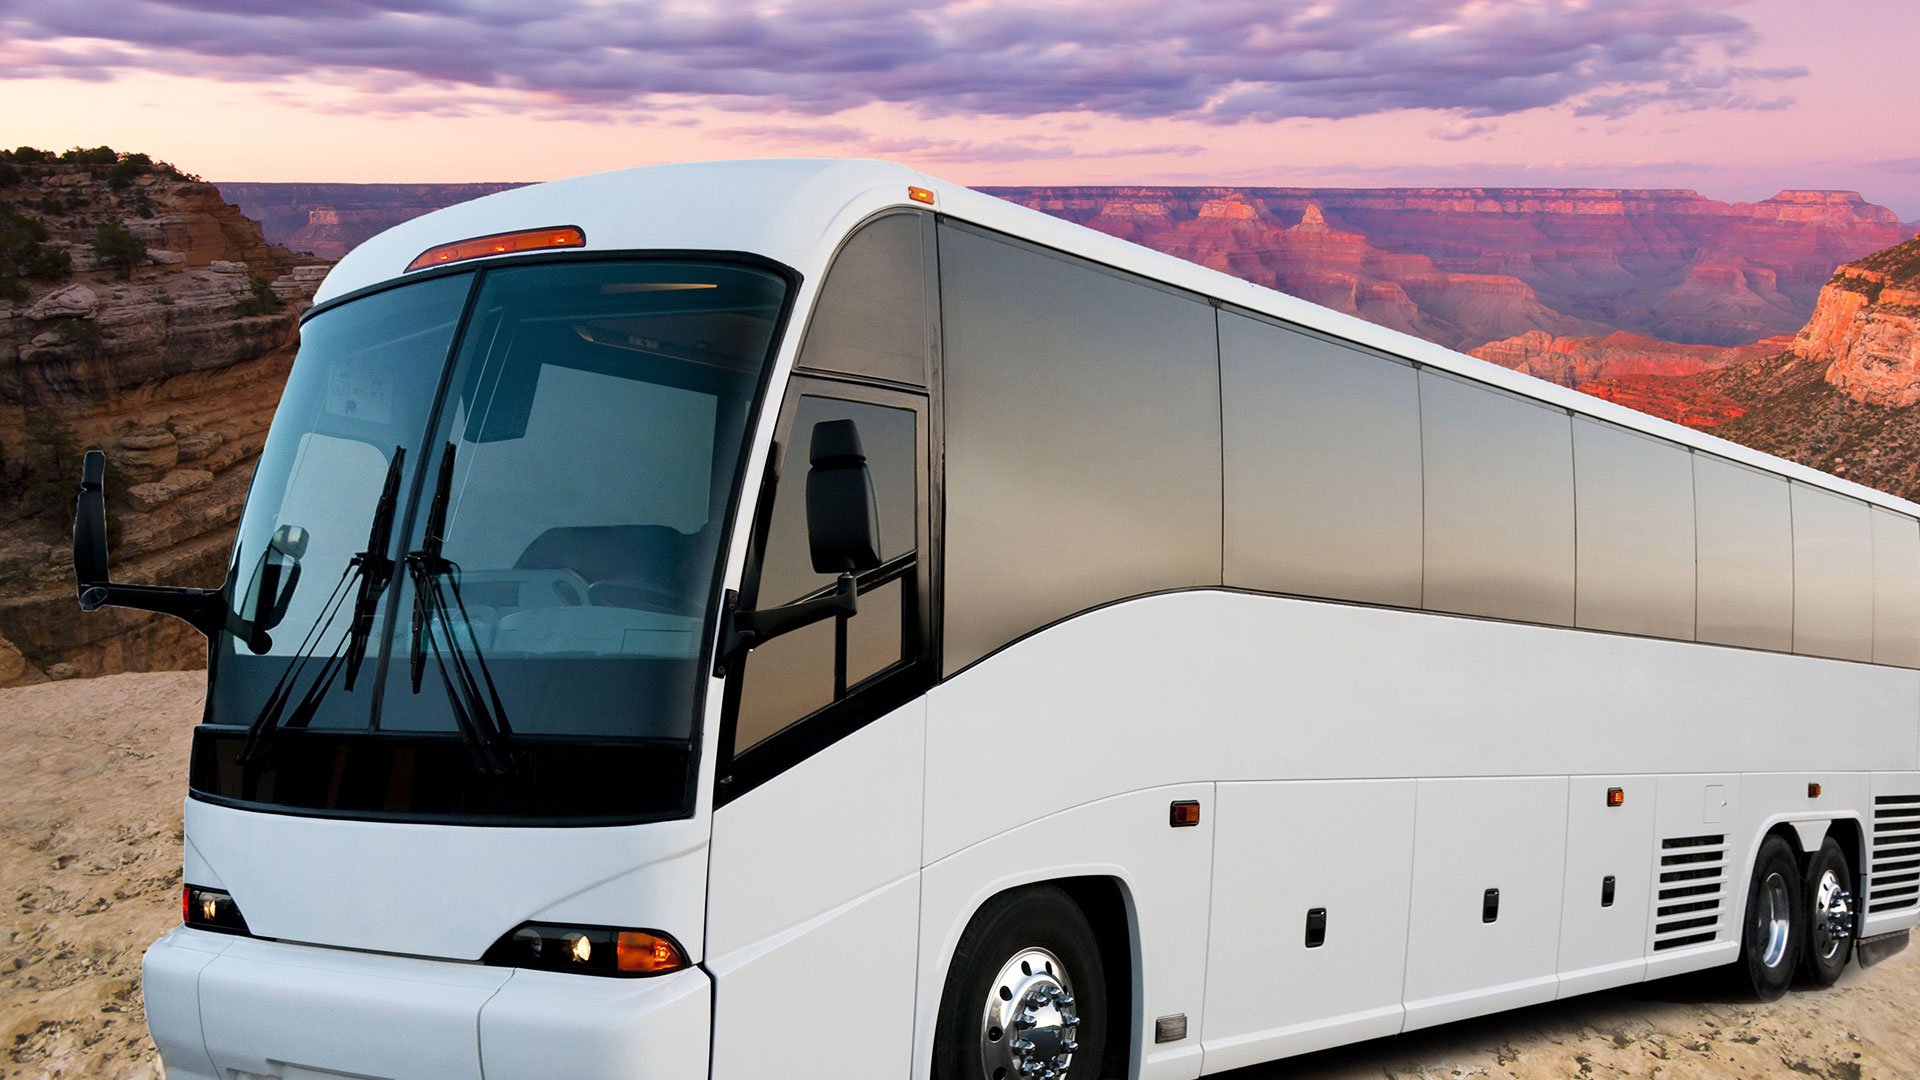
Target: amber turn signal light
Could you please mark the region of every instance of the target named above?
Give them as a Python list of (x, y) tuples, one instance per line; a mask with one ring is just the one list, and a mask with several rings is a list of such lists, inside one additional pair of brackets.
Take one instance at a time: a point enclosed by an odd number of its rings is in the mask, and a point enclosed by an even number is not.
[(488, 235), (436, 246), (423, 252), (407, 265), (406, 272), (475, 258), (550, 249), (580, 248), (585, 245), (584, 230), (574, 226), (558, 226)]
[(1819, 798), (1822, 793), (1822, 785), (1817, 783), (1809, 783), (1807, 787), (1807, 794), (1808, 798)]
[(687, 965), (686, 957), (675, 943), (668, 938), (643, 931), (619, 931), (617, 943), (617, 968), (627, 974), (652, 975), (663, 974), (681, 969)]
[(1171, 827), (1190, 827), (1199, 825), (1201, 814), (1200, 802), (1191, 800), (1183, 800), (1170, 803), (1170, 821)]
[(1617, 808), (1624, 805), (1625, 798), (1624, 789), (1617, 787), (1612, 787), (1607, 790), (1607, 807)]

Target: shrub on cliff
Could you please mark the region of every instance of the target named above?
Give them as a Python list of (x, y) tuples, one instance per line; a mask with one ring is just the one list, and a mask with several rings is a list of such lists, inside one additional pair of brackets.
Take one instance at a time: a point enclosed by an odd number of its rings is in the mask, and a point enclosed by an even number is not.
[(108, 222), (97, 226), (93, 247), (96, 255), (102, 263), (115, 269), (117, 277), (124, 280), (130, 278), (134, 269), (147, 263), (148, 257), (147, 245), (119, 223)]
[(61, 160), (67, 163), (89, 165), (113, 165), (119, 161), (120, 155), (110, 147), (104, 145), (92, 148), (72, 147), (61, 155)]
[(36, 219), (0, 205), (0, 298), (18, 302), (26, 298), (26, 280), (58, 281), (70, 271), (70, 257), (67, 251), (44, 243), (48, 236), (45, 226)]
[(268, 280), (264, 277), (256, 275), (250, 278), (250, 295), (241, 301), (237, 309), (241, 316), (252, 316), (266, 314), (281, 310), (285, 303), (274, 293)]

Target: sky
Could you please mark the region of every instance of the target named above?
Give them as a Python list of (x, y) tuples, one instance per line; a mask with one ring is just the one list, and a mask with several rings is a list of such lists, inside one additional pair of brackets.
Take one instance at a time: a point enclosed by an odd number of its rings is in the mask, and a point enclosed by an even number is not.
[(1920, 220), (1919, 2), (1904, 0), (1274, 0), (780, 0), (772, 3), (660, 0), (0, 0), (0, 145), (137, 149), (218, 181), (440, 182), (544, 179), (663, 161), (824, 155), (890, 158), (972, 186), (1028, 184), (1430, 185), (1685, 187), (1722, 199), (1759, 200), (1783, 188), (1845, 188)]

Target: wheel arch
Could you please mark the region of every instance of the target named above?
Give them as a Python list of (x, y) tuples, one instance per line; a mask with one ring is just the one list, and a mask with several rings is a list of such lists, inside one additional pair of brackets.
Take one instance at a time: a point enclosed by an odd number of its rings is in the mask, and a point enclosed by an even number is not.
[[(1117, 867), (1064, 874), (1039, 872), (998, 881), (975, 897), (962, 918), (956, 919), (939, 952), (939, 962), (926, 975), (942, 990), (961, 938), (989, 904), (1004, 897), (1037, 888), (1052, 886), (1067, 894), (1088, 921), (1101, 952), (1109, 1002), (1126, 1002), (1124, 1008), (1110, 1008), (1107, 1029), (1107, 1071), (1112, 1075), (1131, 1076), (1144, 1005), (1140, 990), (1143, 978), (1140, 920), (1131, 883)], [(931, 1038), (915, 1054), (924, 1061), (933, 1051)], [(935, 1011), (942, 1007), (940, 989), (931, 997)]]

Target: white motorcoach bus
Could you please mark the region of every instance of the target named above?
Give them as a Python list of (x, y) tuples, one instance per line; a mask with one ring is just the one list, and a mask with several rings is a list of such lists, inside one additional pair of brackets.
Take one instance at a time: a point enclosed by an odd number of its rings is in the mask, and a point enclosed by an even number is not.
[(655, 167), (514, 189), (398, 225), (342, 259), (321, 288), (251, 489), (224, 589), (199, 591), (109, 581), (99, 455), (89, 455), (75, 531), (81, 601), (171, 612), (210, 635), (209, 690), (185, 800), (184, 922), (145, 956), (149, 1027), (173, 1080), (291, 1078), (1181, 1078), (1721, 964), (1763, 999), (1904, 946), (1920, 902), (1920, 508), (886, 163), (772, 161)]

